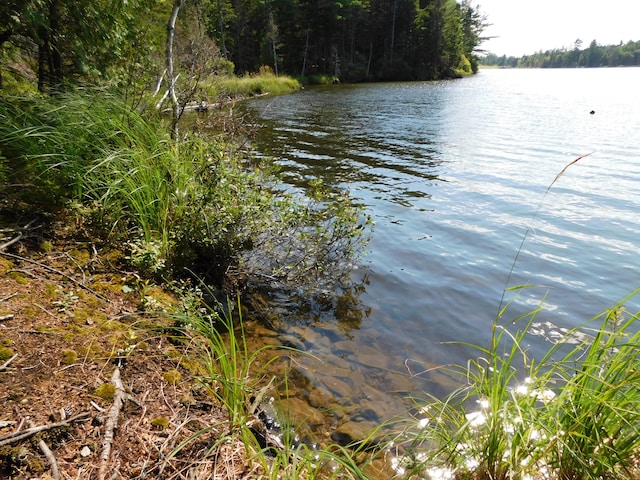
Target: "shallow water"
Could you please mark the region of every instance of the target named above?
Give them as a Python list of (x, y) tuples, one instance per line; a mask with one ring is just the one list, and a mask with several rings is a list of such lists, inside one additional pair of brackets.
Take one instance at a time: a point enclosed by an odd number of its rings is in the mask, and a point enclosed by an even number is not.
[[(256, 344), (284, 342), (312, 355), (291, 355), (289, 392), (321, 411), (331, 430), (349, 422), (376, 423), (404, 413), (412, 406), (405, 397), (421, 390), (440, 396), (458, 384), (441, 366), (464, 363), (478, 353), (458, 342), (486, 345), (501, 302), (513, 301), (503, 318), (506, 322), (543, 304), (527, 347), (540, 356), (557, 330), (579, 326), (640, 286), (640, 193), (640, 68), (623, 69), (527, 70), (485, 70), (471, 78), (439, 82), (398, 83), (310, 88), (298, 94), (252, 101), (245, 106), (260, 126), (255, 145), (261, 154), (273, 157), (282, 167), (283, 180), (290, 188), (303, 191), (308, 180), (319, 178), (328, 186), (348, 190), (371, 214), (376, 224), (368, 252), (352, 275), (357, 287), (323, 304), (309, 305), (273, 292), (261, 296), (262, 310), (278, 320), (269, 329), (260, 314), (248, 325)], [(527, 284), (538, 287), (507, 293), (503, 300), (504, 287)], [(567, 164), (588, 153), (554, 180)], [(638, 311), (637, 300), (628, 309)]]

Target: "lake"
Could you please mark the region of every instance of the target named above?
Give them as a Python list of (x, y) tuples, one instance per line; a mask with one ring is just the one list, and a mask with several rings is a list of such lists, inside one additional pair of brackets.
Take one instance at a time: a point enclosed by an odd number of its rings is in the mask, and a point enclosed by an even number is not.
[[(272, 292), (264, 297), (270, 311), (278, 315), (277, 328), (257, 319), (247, 323), (255, 344), (283, 342), (311, 354), (290, 354), (288, 393), (317, 411), (323, 419), (310, 423), (315, 429), (367, 426), (406, 412), (412, 405), (406, 397), (419, 391), (441, 396), (459, 385), (441, 366), (464, 363), (479, 354), (463, 343), (487, 345), (499, 306), (512, 302), (500, 321), (506, 323), (542, 305), (526, 345), (534, 355), (541, 355), (564, 330), (579, 326), (640, 287), (640, 68), (611, 69), (485, 70), (469, 78), (448, 81), (351, 85), (309, 88), (297, 94), (251, 101), (244, 106), (259, 126), (254, 145), (260, 155), (269, 156), (282, 166), (282, 180), (289, 188), (303, 192), (307, 181), (318, 178), (332, 188), (348, 190), (376, 222), (368, 249), (353, 274), (356, 288), (339, 294), (329, 306), (304, 306)], [(506, 286), (536, 286), (504, 294)], [(638, 312), (638, 298), (628, 303), (628, 311)], [(569, 167), (552, 183), (569, 163), (588, 154)]]

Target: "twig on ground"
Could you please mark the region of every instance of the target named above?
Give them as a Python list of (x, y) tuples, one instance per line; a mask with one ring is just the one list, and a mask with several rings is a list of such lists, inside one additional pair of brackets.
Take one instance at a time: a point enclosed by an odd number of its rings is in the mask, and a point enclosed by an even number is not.
[(102, 452), (100, 458), (100, 463), (98, 473), (98, 480), (105, 480), (108, 462), (114, 438), (115, 430), (117, 427), (120, 411), (127, 397), (124, 387), (120, 377), (120, 369), (116, 366), (112, 376), (111, 381), (115, 388), (113, 403), (106, 418), (104, 436), (102, 444)]
[(5, 249), (6, 248), (19, 241), (23, 236), (22, 232), (19, 232), (15, 237), (5, 243), (1, 244), (0, 247), (0, 251)]
[(108, 299), (76, 279), (60, 271), (49, 266), (28, 258), (6, 252), (0, 250), (0, 255), (2, 255), (19, 260), (34, 264), (52, 273), (54, 273), (63, 277), (75, 284), (91, 293), (95, 296), (105, 301), (108, 301)]
[(11, 273), (15, 272), (17, 273), (21, 273), (27, 276), (35, 279), (39, 277), (38, 276), (34, 274), (34, 273), (24, 269), (12, 269), (7, 272), (7, 273)]
[(101, 407), (93, 401), (90, 401), (90, 405), (96, 409), (98, 411), (102, 413), (106, 411), (105, 409)]
[(41, 432), (46, 431), (64, 426), (73, 423), (87, 419), (89, 417), (89, 413), (85, 412), (65, 420), (51, 424), (38, 426), (21, 431), (17, 431), (13, 433), (2, 436), (0, 436), (0, 447), (21, 441)]
[(12, 314), (6, 314), (4, 315), (0, 315), (0, 321), (5, 321), (10, 320), (14, 318), (14, 315)]
[[(51, 477), (55, 480), (60, 480), (61, 478), (59, 469), (57, 461), (52, 451), (44, 440), (40, 439), (38, 442), (38, 446), (40, 450), (47, 460), (49, 464), (51, 471)], [(34, 428), (35, 426), (33, 422), (29, 421), (30, 428)]]
[(17, 358), (18, 354), (15, 354), (7, 360), (4, 364), (0, 365), (0, 372), (1, 372), (7, 369), (11, 362), (16, 358)]
[(42, 310), (42, 311), (55, 319), (60, 320), (60, 317), (59, 317), (46, 309), (46, 308), (41, 305), (37, 303), (34, 303), (34, 305)]
[(14, 292), (14, 293), (7, 296), (1, 299), (0, 298), (0, 302), (3, 302), (9, 300), (14, 297), (18, 295), (18, 292)]
[(64, 255), (72, 262), (73, 262), (80, 271), (82, 275), (82, 284), (86, 283), (86, 275), (84, 271), (80, 265), (73, 256), (68, 253), (69, 252), (64, 252)]

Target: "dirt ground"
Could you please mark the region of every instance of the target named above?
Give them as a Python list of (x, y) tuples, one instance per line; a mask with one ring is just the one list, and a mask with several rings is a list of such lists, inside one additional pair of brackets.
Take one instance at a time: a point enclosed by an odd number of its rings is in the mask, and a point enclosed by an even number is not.
[[(206, 390), (193, 380), (200, 368), (190, 353), (189, 342), (173, 342), (166, 329), (173, 324), (168, 315), (144, 313), (143, 305), (171, 309), (176, 299), (158, 287), (142, 281), (119, 267), (118, 252), (103, 250), (89, 242), (65, 239), (64, 228), (59, 226), (49, 240), (30, 241), (19, 227), (0, 224), (3, 228), (0, 237), (0, 479), (149, 479), (250, 478), (259, 472), (248, 463), (241, 444), (231, 442), (212, 448), (227, 427), (225, 414)], [(123, 391), (113, 377), (116, 369), (122, 382)], [(194, 441), (183, 443), (197, 432), (201, 432)]]

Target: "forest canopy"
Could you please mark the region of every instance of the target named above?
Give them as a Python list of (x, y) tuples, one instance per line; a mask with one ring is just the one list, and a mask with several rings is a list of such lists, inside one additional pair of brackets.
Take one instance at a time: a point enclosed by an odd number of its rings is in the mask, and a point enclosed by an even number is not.
[(127, 86), (133, 81), (150, 84), (162, 72), (167, 20), (175, 2), (181, 6), (176, 35), (184, 65), (207, 64), (209, 70), (234, 71), (241, 75), (259, 71), (262, 66), (269, 66), (275, 73), (295, 76), (328, 75), (340, 81), (358, 81), (434, 79), (465, 75), (476, 71), (478, 62), (476, 51), (482, 40), (485, 18), (469, 1), (441, 0), (173, 0), (88, 0), (81, 2), (70, 0), (6, 0), (0, 4), (0, 81), (9, 74), (33, 81), (41, 91), (54, 91), (67, 82), (89, 81)]

